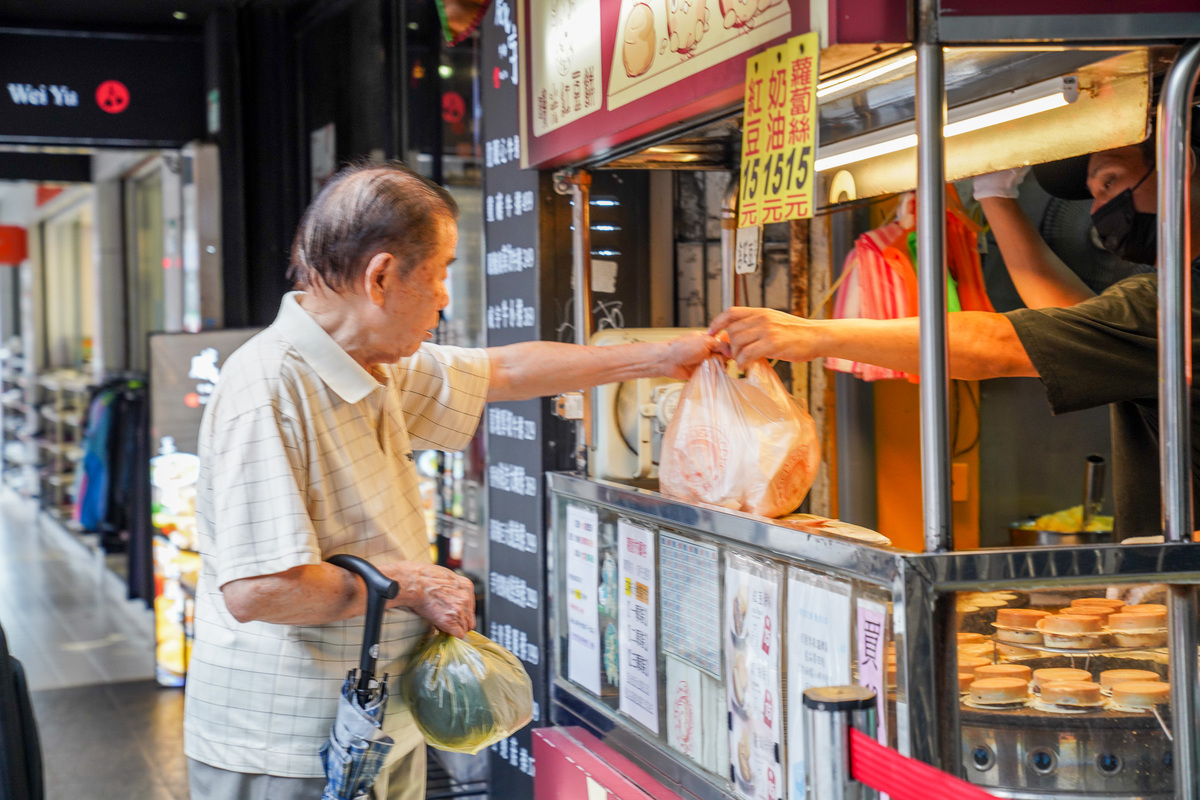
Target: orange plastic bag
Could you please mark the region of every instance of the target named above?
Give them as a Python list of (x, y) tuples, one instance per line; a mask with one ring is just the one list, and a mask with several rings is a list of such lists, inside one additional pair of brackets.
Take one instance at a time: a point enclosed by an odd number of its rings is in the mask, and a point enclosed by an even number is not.
[(786, 391), (780, 379), (765, 361), (751, 363), (745, 379), (732, 378), (723, 369), (724, 358), (712, 357), (702, 363), (681, 391), (678, 407), (664, 434), (659, 469), (660, 490), (665, 494), (688, 502), (701, 502), (773, 518), (792, 512), (800, 505), (814, 481), (820, 460), (820, 448), (814, 419)]

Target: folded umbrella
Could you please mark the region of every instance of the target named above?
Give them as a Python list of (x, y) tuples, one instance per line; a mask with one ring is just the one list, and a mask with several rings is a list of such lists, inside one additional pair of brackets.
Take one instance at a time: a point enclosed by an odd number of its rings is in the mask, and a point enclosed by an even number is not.
[(359, 668), (350, 671), (343, 686), (336, 716), (329, 740), (321, 747), (321, 757), (327, 781), (322, 800), (369, 800), (372, 788), (394, 744), (393, 739), (381, 731), (388, 698), (387, 675), (377, 679), (374, 674), (385, 602), (398, 594), (399, 585), (363, 559), (346, 554), (330, 557), (329, 562), (360, 575), (367, 589), (367, 609), (364, 627), (364, 637)]

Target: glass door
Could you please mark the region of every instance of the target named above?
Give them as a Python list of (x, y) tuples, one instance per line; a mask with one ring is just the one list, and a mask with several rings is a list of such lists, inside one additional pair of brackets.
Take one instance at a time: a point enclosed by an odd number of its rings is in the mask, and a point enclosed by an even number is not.
[(147, 371), (147, 333), (166, 330), (166, 317), (164, 283), (165, 260), (163, 198), (163, 177), (161, 163), (157, 163), (138, 173), (129, 181), (127, 194), (128, 250), (126, 281), (127, 297), (128, 364), (131, 370), (142, 372)]

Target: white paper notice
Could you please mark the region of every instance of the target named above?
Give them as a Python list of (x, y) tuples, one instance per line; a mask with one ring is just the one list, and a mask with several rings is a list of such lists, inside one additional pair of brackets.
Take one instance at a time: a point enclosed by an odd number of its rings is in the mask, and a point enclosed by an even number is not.
[(857, 605), (856, 637), (858, 670), (858, 683), (875, 691), (877, 700), (877, 738), (881, 743), (888, 744), (886, 699), (887, 695), (886, 678), (886, 608), (882, 604), (859, 598)]
[(597, 600), (598, 574), (598, 518), (595, 511), (569, 505), (566, 511), (567, 537), (566, 577), (568, 640), (567, 677), (597, 696), (601, 695), (600, 668), (600, 639)]
[(601, 27), (601, 0), (575, 0), (571, 2), (541, 2), (531, 4), (530, 56), (534, 110), (533, 133), (540, 136), (597, 111), (602, 107), (604, 94), (600, 49)]
[(701, 671), (669, 653), (666, 657), (666, 704), (668, 727), (668, 742), (674, 749), (698, 762), (702, 762), (702, 698)]
[(802, 712), (804, 691), (809, 688), (845, 685), (851, 683), (851, 588), (848, 583), (804, 570), (793, 568), (789, 571), (788, 596), (789, 650), (787, 667), (788, 703), (788, 727), (789, 799), (805, 800), (805, 747)]
[(591, 285), (593, 293), (615, 293), (618, 273), (618, 264), (614, 261), (594, 259), (591, 262)]
[(649, 530), (622, 519), (618, 521), (619, 650), (623, 663), (619, 688), (619, 709), (657, 734), (659, 728), (657, 682), (657, 644), (655, 618), (656, 603), (654, 534)]
[(761, 238), (762, 228), (758, 226), (747, 226), (737, 229), (735, 240), (735, 274), (752, 274), (758, 271), (761, 254)]
[(780, 800), (785, 790), (784, 768), (779, 759), (782, 742), (782, 699), (779, 631), (781, 570), (759, 560), (727, 551), (725, 578), (725, 610), (728, 639), (726, 650), (726, 675), (730, 726), (729, 761), (738, 793), (748, 800)]

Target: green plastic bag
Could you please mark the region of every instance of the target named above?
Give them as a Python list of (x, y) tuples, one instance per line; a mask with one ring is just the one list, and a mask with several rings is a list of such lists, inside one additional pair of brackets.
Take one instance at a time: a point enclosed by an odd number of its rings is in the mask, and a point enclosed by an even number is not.
[(531, 720), (533, 700), (531, 680), (518, 659), (510, 652), (484, 636), (472, 631), (464, 641), (440, 632), (430, 637), (415, 651), (401, 677), (401, 693), (428, 744), (442, 750), (473, 754), (516, 732)]

